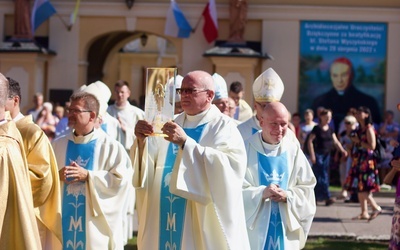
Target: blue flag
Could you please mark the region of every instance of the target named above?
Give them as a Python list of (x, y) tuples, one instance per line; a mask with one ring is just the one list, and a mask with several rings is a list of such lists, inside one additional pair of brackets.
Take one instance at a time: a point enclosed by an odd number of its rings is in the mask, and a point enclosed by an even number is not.
[(171, 4), (167, 14), (165, 29), (165, 35), (182, 38), (187, 38), (189, 37), (192, 30), (192, 28), (183, 13), (180, 9), (177, 3), (173, 0), (171, 0)]
[(47, 0), (35, 0), (32, 10), (31, 21), (32, 35), (35, 31), (40, 25), (54, 14), (56, 13), (56, 11), (52, 4)]

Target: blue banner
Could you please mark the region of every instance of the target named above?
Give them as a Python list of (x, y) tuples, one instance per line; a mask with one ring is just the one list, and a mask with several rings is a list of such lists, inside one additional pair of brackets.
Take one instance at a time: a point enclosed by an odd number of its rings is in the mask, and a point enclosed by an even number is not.
[(359, 55), (361, 54), (385, 57), (386, 55), (387, 37), (387, 25), (384, 23), (372, 23), (350, 22), (338, 22), (316, 21), (301, 21), (301, 46), (300, 51), (301, 55), (307, 54), (320, 53), (326, 54), (329, 53), (335, 54), (336, 57), (338, 53), (354, 54)]
[(300, 21), (300, 28), (299, 97), (298, 103), (300, 115), (307, 109), (313, 109), (316, 117), (317, 107), (331, 108), (336, 132), (338, 132), (340, 124), (351, 108), (357, 108), (362, 105), (369, 108), (375, 123), (380, 123), (383, 114), (386, 76), (387, 44), (387, 23), (323, 21)]
[[(268, 157), (265, 155), (258, 153), (258, 167), (259, 181), (260, 185), (268, 186), (271, 184), (275, 184), (284, 190), (287, 190), (288, 182), (288, 167), (287, 152), (275, 157)], [(279, 206), (278, 202), (271, 201), (271, 207), (270, 216), (267, 234), (264, 245), (264, 250), (270, 250), (285, 249), (284, 240), (284, 225), (283, 225), (280, 213)]]
[[(64, 183), (62, 206), (62, 218), (63, 240), (63, 249), (86, 249), (86, 182), (77, 182), (69, 184)], [(88, 170), (93, 170), (94, 152), (96, 144), (96, 139), (86, 144), (76, 144), (72, 141), (68, 141), (65, 166), (71, 165), (72, 162), (76, 162), (80, 166)]]
[[(160, 232), (159, 241), (159, 250), (165, 250), (182, 249), (181, 245), (186, 211), (186, 206), (187, 200), (184, 198), (170, 193), (169, 186), (171, 175), (178, 151), (179, 150), (177, 145), (169, 142), (169, 147), (168, 149), (164, 168), (162, 178), (160, 194), (160, 224), (159, 228)], [(201, 137), (205, 124), (204, 124), (192, 129), (185, 128), (184, 129), (188, 136), (198, 142)]]

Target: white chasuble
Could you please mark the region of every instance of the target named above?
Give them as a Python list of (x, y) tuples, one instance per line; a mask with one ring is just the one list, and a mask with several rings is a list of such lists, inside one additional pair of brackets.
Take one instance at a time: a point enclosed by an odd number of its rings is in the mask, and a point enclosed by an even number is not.
[(106, 135), (101, 129), (94, 129), (94, 131), (88, 135), (84, 136), (74, 136), (73, 133), (60, 138), (53, 141), (53, 146), (57, 159), (59, 170), (74, 161), (79, 165), (88, 170), (88, 180), (85, 182), (80, 182), (73, 185), (61, 182), (62, 202), (63, 233), (64, 235), (63, 241), (64, 249), (71, 249), (82, 246), (87, 249), (124, 249), (124, 238), (123, 221), (125, 220), (129, 203), (129, 185), (131, 185), (132, 171), (131, 163), (128, 154), (124, 148), (120, 143)]
[[(136, 141), (130, 153), (134, 168), (133, 184), (136, 189), (136, 198), (139, 223), (138, 240), (138, 250), (144, 250), (175, 249), (166, 247), (166, 240), (160, 243), (162, 231), (175, 228), (178, 233), (177, 212), (174, 218), (173, 213), (166, 217), (162, 203), (177, 197), (185, 200), (183, 222), (180, 242), (180, 246), (167, 243), (177, 249), (190, 250), (194, 249), (243, 250), (250, 249), (248, 239), (245, 222), (242, 195), (242, 186), (245, 168), (245, 153), (243, 141), (233, 120), (220, 112), (218, 108), (213, 106), (208, 110), (195, 116), (189, 116), (184, 113), (180, 114), (175, 118), (175, 122), (183, 128), (188, 135), (184, 148), (174, 146), (172, 150), (178, 150), (170, 176), (162, 176), (167, 163), (169, 142), (159, 137), (148, 137), (145, 141), (143, 152), (143, 157), (139, 158), (139, 152)], [(199, 136), (198, 140), (188, 129), (194, 129), (204, 125), (201, 133), (195, 132)], [(169, 182), (169, 192), (175, 196), (163, 195), (161, 189)], [(171, 237), (166, 233), (166, 239)], [(167, 206), (166, 211), (170, 211)]]
[[(245, 178), (243, 185), (243, 195), (246, 217), (247, 227), (249, 239), (252, 250), (274, 249), (300, 249), (304, 247), (311, 224), (316, 211), (314, 191), (316, 180), (308, 161), (301, 149), (299, 143), (293, 143), (291, 136), (285, 135), (279, 144), (274, 145), (268, 144), (262, 141), (261, 130), (248, 139), (245, 143), (247, 155), (247, 168)], [(263, 199), (263, 190), (271, 183), (278, 183), (286, 191), (287, 197), (287, 202), (280, 202), (276, 203), (269, 199)]]

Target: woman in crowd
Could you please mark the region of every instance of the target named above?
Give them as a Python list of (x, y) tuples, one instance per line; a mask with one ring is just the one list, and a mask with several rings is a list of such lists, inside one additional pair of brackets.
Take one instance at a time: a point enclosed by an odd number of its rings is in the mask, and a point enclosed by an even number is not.
[(315, 195), (317, 201), (325, 201), (325, 205), (328, 206), (334, 203), (334, 199), (330, 197), (329, 186), (330, 179), (329, 175), (331, 154), (334, 147), (341, 151), (343, 155), (347, 156), (347, 152), (342, 146), (336, 136), (334, 132), (330, 127), (329, 124), (332, 118), (332, 113), (330, 109), (325, 109), (321, 111), (319, 118), (319, 124), (313, 128), (313, 129), (310, 133), (307, 143), (310, 159), (312, 166), (313, 171), (315, 176), (317, 180), (317, 184), (314, 189)]
[(352, 143), (351, 136), (352, 134), (356, 129), (358, 125), (356, 118), (352, 115), (347, 115), (344, 119), (344, 123), (345, 129), (338, 136), (339, 141), (349, 154), (346, 156), (342, 155), (337, 152), (338, 157), (340, 157), (339, 174), (340, 172), (340, 182), (343, 189), (341, 194), (339, 198), (348, 200), (348, 194), (346, 189), (344, 185), (347, 176), (352, 164), (351, 152), (352, 148)]
[[(369, 108), (362, 106), (357, 109), (356, 118), (359, 124), (359, 126), (355, 133), (351, 134), (352, 146), (352, 166), (349, 172), (349, 174), (346, 180), (345, 187), (349, 190), (357, 190), (361, 209), (361, 213), (352, 219), (365, 220), (371, 220), (377, 217), (381, 213), (382, 209), (376, 202), (373, 197), (372, 192), (379, 191), (379, 179), (376, 161), (373, 156), (373, 152), (376, 146), (376, 133), (374, 129), (371, 113)], [(372, 214), (370, 215), (368, 211), (368, 203), (372, 208)]]
[(306, 140), (307, 136), (318, 123), (314, 122), (314, 113), (312, 109), (306, 109), (304, 112), (304, 123), (301, 123), (300, 128), (300, 142), (303, 149), (304, 145), (304, 144)]
[(55, 136), (56, 126), (58, 124), (59, 120), (57, 117), (52, 114), (53, 109), (53, 105), (49, 102), (45, 102), (43, 105), (43, 108), (38, 117), (36, 121), (39, 127), (43, 130), (50, 140), (54, 139)]

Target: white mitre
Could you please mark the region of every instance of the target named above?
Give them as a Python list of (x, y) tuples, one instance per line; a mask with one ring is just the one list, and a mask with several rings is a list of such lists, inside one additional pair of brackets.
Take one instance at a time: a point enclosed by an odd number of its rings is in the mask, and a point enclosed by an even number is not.
[(107, 111), (108, 105), (108, 101), (111, 96), (111, 92), (108, 87), (104, 83), (100, 81), (96, 81), (95, 83), (90, 84), (85, 88), (81, 91), (88, 93), (89, 93), (95, 96), (99, 102), (100, 105), (99, 110), (99, 117), (102, 117)]
[(214, 73), (212, 76), (214, 81), (215, 87), (215, 95), (214, 100), (225, 99), (223, 98), (228, 98), (227, 84), (223, 77), (217, 73)]
[(74, 94), (80, 92), (81, 92), (88, 86), (84, 84), (84, 85), (81, 86), (72, 93)]
[(108, 103), (112, 95), (112, 93), (110, 89), (104, 82), (100, 81), (97, 81), (93, 83), (90, 85), (95, 84), (100, 90), (101, 98), (104, 102)]
[(271, 102), (280, 101), (284, 91), (284, 85), (279, 75), (271, 68), (266, 69), (261, 75), (256, 78), (253, 84), (253, 94), (256, 102)]

